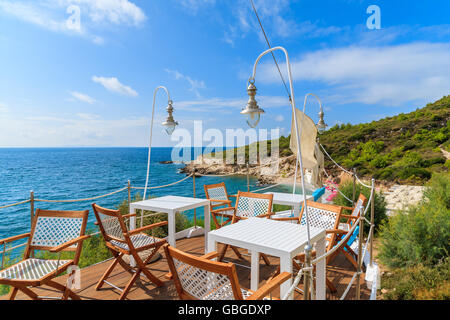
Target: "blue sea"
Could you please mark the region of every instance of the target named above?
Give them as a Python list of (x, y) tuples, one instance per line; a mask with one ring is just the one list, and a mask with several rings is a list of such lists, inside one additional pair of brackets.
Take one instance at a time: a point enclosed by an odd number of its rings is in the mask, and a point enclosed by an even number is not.
[[(82, 199), (109, 193), (126, 186), (129, 179), (132, 186), (143, 187), (145, 183), (148, 149), (143, 148), (0, 148), (0, 206), (2, 206), (28, 199), (32, 189), (36, 199), (60, 200), (67, 199)], [(156, 186), (168, 184), (182, 179), (186, 175), (178, 172), (184, 164), (163, 164), (159, 162), (171, 160), (172, 148), (153, 148), (149, 182), (149, 186)], [(0, 209), (0, 238), (21, 234), (30, 231), (30, 203), (4, 209)], [(225, 181), (229, 194), (235, 194), (239, 190), (247, 191), (247, 183), (246, 176), (232, 176), (230, 177), (206, 177), (196, 178), (196, 197), (205, 197), (203, 185)], [(178, 184), (166, 188), (148, 191), (148, 195), (155, 196), (172, 195), (193, 196), (193, 183), (191, 178)], [(70, 210), (79, 210), (91, 209), (92, 200), (75, 203), (52, 203), (36, 202), (34, 208)], [(123, 201), (127, 199), (127, 190), (109, 197), (95, 200), (96, 203), (104, 207), (115, 208)], [(270, 190), (289, 192), (289, 186), (279, 186)], [(95, 218), (91, 210), (88, 228), (96, 228), (93, 224)], [(252, 190), (256, 188), (256, 178), (251, 177), (250, 182)], [(132, 198), (138, 192), (143, 194), (142, 190), (132, 191)], [(202, 210), (197, 210), (197, 214), (201, 219), (203, 215)], [(187, 212), (187, 217), (192, 218), (194, 212)]]

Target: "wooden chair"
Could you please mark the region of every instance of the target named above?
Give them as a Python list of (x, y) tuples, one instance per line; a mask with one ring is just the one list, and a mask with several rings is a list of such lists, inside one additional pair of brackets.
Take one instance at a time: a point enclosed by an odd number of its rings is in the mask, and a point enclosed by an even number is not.
[[(326, 238), (326, 250), (327, 252), (337, 244), (337, 234), (345, 232), (338, 229), (339, 223), (342, 213), (342, 208), (339, 206), (315, 202), (311, 201), (307, 201), (309, 224), (312, 227), (326, 230), (327, 235)], [(306, 214), (304, 214), (304, 208), (302, 208), (299, 217), (273, 219), (280, 221), (296, 221), (300, 224), (306, 226)], [(300, 263), (304, 263), (305, 254), (303, 253), (294, 257), (293, 264), (297, 269), (301, 269)], [(333, 293), (337, 291), (335, 287), (327, 277), (326, 282), (328, 289)], [(331, 259), (330, 255), (325, 262), (329, 263)], [(315, 256), (316, 252), (314, 250), (311, 255)]]
[[(204, 185), (204, 189), (206, 198), (210, 200), (210, 212), (217, 230), (219, 229), (232, 221), (234, 211), (234, 207), (231, 205), (232, 201), (228, 198), (236, 196), (230, 195), (229, 196), (224, 182), (220, 182), (222, 183), (208, 185)], [(236, 247), (230, 246), (239, 259), (243, 258), (241, 254)], [(218, 218), (220, 215), (220, 223)]]
[[(267, 218), (274, 214), (272, 211), (273, 194), (261, 194), (249, 192), (243, 192), (239, 191), (237, 197), (236, 203), (234, 208), (228, 209), (233, 211), (233, 215), (231, 223), (235, 223), (242, 219), (246, 219), (250, 217)], [(225, 254), (230, 245), (225, 245), (220, 252), (218, 261), (222, 261)], [(261, 256), (267, 265), (270, 265), (270, 261), (265, 254), (261, 253)]]
[(218, 256), (218, 252), (212, 252), (201, 257), (191, 255), (165, 244), (164, 250), (178, 295), (183, 300), (254, 300), (269, 299), (265, 297), (281, 284), (292, 276), (290, 273), (285, 272), (267, 282), (260, 288), (256, 291), (246, 290), (242, 289), (239, 283), (236, 270), (236, 266), (232, 263), (217, 262), (211, 260)]
[[(360, 214), (367, 204), (368, 199), (361, 193), (358, 198), (356, 202), (354, 207), (339, 206), (344, 210), (352, 210), (350, 215), (341, 214), (341, 218), (348, 219), (345, 221), (340, 223), (338, 228), (346, 232), (336, 233), (336, 244), (340, 244), (343, 238), (346, 236), (353, 226), (354, 222), (360, 217)], [(359, 225), (354, 231), (354, 235), (351, 236), (335, 253), (330, 256), (329, 260), (330, 262), (335, 258), (338, 253), (342, 252), (346, 258), (356, 269), (358, 268), (357, 261), (357, 254), (353, 248), (357, 247), (357, 237), (359, 230)]]
[(346, 231), (349, 231), (353, 225), (354, 221), (356, 221), (359, 217), (360, 216), (361, 208), (365, 207), (367, 204), (368, 199), (361, 193), (358, 198), (356, 202), (354, 207), (340, 206), (343, 210), (350, 210), (351, 214), (349, 215), (341, 214), (341, 218), (346, 219), (348, 219), (344, 222), (339, 223), (339, 229)]
[[(98, 225), (106, 243), (114, 258), (113, 262), (107, 269), (99, 281), (96, 286), (96, 290), (100, 290), (105, 282), (122, 292), (119, 298), (121, 300), (125, 299), (132, 286), (142, 273), (152, 282), (157, 286), (162, 286), (163, 282), (153, 275), (146, 265), (158, 250), (166, 241), (162, 239), (145, 234), (143, 231), (166, 225), (167, 221), (157, 223), (132, 230), (127, 229), (124, 219), (137, 215), (135, 214), (121, 215), (120, 211), (103, 208), (94, 203), (92, 205), (97, 221)], [(108, 282), (107, 279), (117, 264), (131, 274), (131, 278), (123, 290)], [(133, 257), (137, 267), (133, 268), (123, 260), (124, 254)], [(139, 254), (140, 252), (152, 250), (148, 256), (143, 260)]]
[[(69, 297), (74, 300), (80, 300), (80, 297), (69, 288), (70, 284), (63, 285), (53, 280), (56, 277), (67, 270), (71, 266), (76, 266), (79, 260), (82, 248), (82, 242), (89, 237), (85, 232), (89, 211), (53, 211), (37, 209), (34, 218), (30, 233), (15, 236), (0, 240), (0, 246), (18, 240), (28, 238), (23, 260), (1, 271), (0, 272), (0, 284), (4, 285), (8, 285), (12, 287), (9, 297), (10, 300), (14, 300), (19, 290), (35, 301), (44, 299), (31, 290), (30, 287), (39, 287), (45, 285), (53, 288), (63, 293), (61, 299), (67, 300)], [(42, 259), (34, 257), (34, 250), (44, 250), (53, 253), (59, 253), (58, 260)], [(61, 253), (66, 251), (74, 252), (74, 258), (61, 260)], [(72, 270), (69, 278), (73, 277), (75, 270)]]

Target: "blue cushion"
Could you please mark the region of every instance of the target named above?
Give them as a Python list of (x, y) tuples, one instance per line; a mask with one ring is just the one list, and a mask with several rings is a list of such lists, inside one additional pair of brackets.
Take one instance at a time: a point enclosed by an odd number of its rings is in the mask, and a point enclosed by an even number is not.
[(316, 189), (313, 193), (314, 201), (318, 201), (321, 196), (325, 193), (325, 187), (320, 188)]

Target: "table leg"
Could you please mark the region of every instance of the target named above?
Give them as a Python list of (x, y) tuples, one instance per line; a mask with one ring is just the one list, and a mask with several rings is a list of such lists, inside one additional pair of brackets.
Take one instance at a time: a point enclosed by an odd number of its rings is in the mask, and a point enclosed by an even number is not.
[(211, 237), (209, 237), (208, 240), (206, 249), (206, 253), (209, 253), (215, 251), (217, 252), (218, 249), (218, 245), (216, 241)]
[[(288, 272), (292, 274), (293, 270), (292, 258), (289, 254), (284, 256), (280, 257), (280, 272)], [(290, 288), (292, 284), (292, 276), (291, 278), (284, 282), (280, 285), (280, 298), (284, 298), (284, 296), (288, 293)], [(293, 300), (294, 296), (293, 291), (288, 297), (287, 299), (289, 300)]]
[[(323, 259), (317, 263), (316, 268), (316, 272), (317, 276), (316, 281), (316, 299), (319, 300), (325, 300), (326, 298), (326, 259)], [(326, 243), (325, 238), (321, 238), (318, 242), (317, 240), (316, 247), (317, 257), (321, 256), (325, 253), (326, 249), (325, 247)]]
[[(136, 229), (136, 216), (131, 216), (130, 218), (129, 229), (132, 230)], [(129, 255), (130, 266), (133, 267), (137, 266), (136, 265), (136, 263), (132, 255)], [(136, 209), (135, 208), (131, 208), (132, 213), (136, 213)]]
[(300, 203), (296, 203), (295, 205), (294, 203), (293, 209), (294, 217), (299, 217), (300, 213)]
[(207, 253), (208, 235), (208, 234), (210, 230), (210, 208), (209, 204), (205, 206), (204, 207), (204, 219), (205, 229), (204, 227), (205, 235), (204, 233), (205, 241), (205, 253)]
[(176, 232), (175, 225), (176, 227), (175, 218), (176, 212), (175, 212), (171, 211), (173, 212), (168, 212), (168, 240), (169, 244), (173, 247), (176, 247), (176, 239), (175, 230)]
[(259, 252), (252, 250), (251, 253), (251, 290), (255, 291), (258, 290), (259, 282), (259, 264), (260, 256)]

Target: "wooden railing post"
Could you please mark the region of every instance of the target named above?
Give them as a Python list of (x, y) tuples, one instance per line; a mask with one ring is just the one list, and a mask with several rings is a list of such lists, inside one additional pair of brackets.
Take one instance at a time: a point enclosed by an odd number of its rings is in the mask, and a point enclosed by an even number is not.
[(355, 206), (356, 192), (356, 168), (353, 168), (353, 189), (352, 198), (353, 206)]
[(249, 176), (249, 164), (248, 161), (246, 165), (247, 167), (247, 192), (250, 192)]
[[(197, 169), (195, 167), (193, 171), (194, 172), (193, 175), (193, 197), (196, 198), (196, 184), (195, 182)], [(197, 228), (197, 223), (196, 210), (194, 207), (194, 228)]]
[[(30, 231), (32, 227), (33, 226), (35, 214), (34, 215), (35, 209), (35, 203), (34, 196), (34, 192), (32, 189), (30, 192)], [(34, 250), (32, 249), (30, 253), (32, 258), (34, 258)]]
[(30, 226), (34, 225), (33, 224), (34, 218), (34, 191), (32, 191), (34, 190), (30, 191)]
[(375, 180), (376, 179), (372, 178), (372, 184), (371, 195), (372, 199), (371, 206), (371, 217), (370, 219), (371, 223), (370, 241), (370, 266), (372, 266), (373, 262), (373, 247), (374, 227), (374, 222), (375, 198)]
[(364, 219), (365, 221), (364, 214), (365, 208), (361, 207), (360, 211), (359, 232), (359, 237), (357, 263), (357, 275), (356, 282), (357, 280), (356, 287), (356, 300), (360, 300), (361, 296), (361, 275), (362, 271), (363, 255), (364, 253), (362, 252), (363, 248), (364, 226)]

